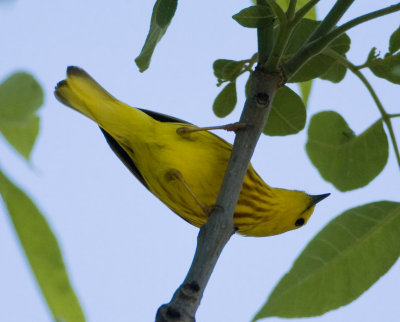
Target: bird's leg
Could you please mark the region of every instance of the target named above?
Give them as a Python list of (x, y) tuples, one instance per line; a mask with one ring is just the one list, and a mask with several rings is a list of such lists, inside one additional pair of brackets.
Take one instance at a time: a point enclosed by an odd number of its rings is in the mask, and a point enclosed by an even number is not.
[(237, 132), (237, 131), (246, 127), (246, 123), (235, 122), (237, 123), (233, 123), (219, 126), (201, 127), (180, 127), (176, 130), (177, 134), (182, 135), (193, 133), (193, 132), (204, 131), (212, 130), (223, 129), (227, 131), (232, 131)]
[(189, 193), (207, 216), (211, 213), (212, 207), (208, 206), (201, 201), (192, 190), (185, 180), (182, 174), (179, 170), (173, 169), (169, 170), (167, 175), (174, 179), (178, 180), (182, 183), (184, 187)]

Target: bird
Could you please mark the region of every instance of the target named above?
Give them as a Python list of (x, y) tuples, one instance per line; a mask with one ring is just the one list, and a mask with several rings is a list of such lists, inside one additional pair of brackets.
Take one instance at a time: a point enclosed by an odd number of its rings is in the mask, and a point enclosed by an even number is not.
[[(55, 96), (60, 102), (92, 120), (98, 125), (111, 149), (138, 180), (143, 185), (177, 215), (196, 227), (200, 227), (206, 223), (215, 204), (231, 152), (233, 146), (207, 129), (213, 128), (200, 128), (190, 123), (177, 118), (149, 110), (131, 107), (115, 98), (102, 87), (85, 71), (79, 67), (71, 66), (67, 68), (67, 77), (55, 86)], [(245, 176), (233, 218), (236, 233), (246, 236), (262, 237), (280, 234), (300, 227), (306, 224), (313, 212), (316, 204), (327, 197), (329, 193), (317, 195), (310, 195), (302, 191), (271, 187), (259, 176), (250, 163)]]

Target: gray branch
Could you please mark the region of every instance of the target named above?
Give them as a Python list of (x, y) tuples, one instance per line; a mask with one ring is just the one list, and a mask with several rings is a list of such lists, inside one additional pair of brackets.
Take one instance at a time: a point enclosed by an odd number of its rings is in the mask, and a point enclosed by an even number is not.
[(205, 288), (222, 250), (234, 232), (233, 215), (243, 182), (250, 160), (259, 137), (266, 123), (274, 96), (282, 81), (281, 73), (268, 73), (258, 66), (253, 73), (250, 94), (245, 103), (240, 122), (246, 124), (246, 128), (238, 131), (235, 140), (223, 182), (217, 200), (216, 205), (207, 222), (200, 230), (198, 237), (197, 249), (191, 266), (187, 276), (181, 286), (177, 289), (170, 302), (161, 306), (158, 311), (156, 317), (157, 322), (190, 322), (195, 321), (195, 314), (200, 303)]

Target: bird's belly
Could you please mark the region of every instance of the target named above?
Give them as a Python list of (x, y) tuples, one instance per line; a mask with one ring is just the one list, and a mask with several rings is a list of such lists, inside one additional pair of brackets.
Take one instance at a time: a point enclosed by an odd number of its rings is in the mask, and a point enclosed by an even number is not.
[[(139, 166), (140, 163), (140, 170), (151, 192), (155, 195), (171, 209), (185, 220), (198, 227), (202, 226), (207, 221), (208, 215), (202, 208), (200, 204), (201, 203), (208, 207), (214, 205), (216, 200), (226, 167), (230, 152), (231, 151), (210, 149), (210, 147), (199, 142), (187, 142), (183, 141), (183, 143), (170, 145), (169, 144), (159, 145), (157, 148), (149, 147), (146, 159), (136, 161)], [(180, 174), (182, 178), (176, 177), (176, 171)]]

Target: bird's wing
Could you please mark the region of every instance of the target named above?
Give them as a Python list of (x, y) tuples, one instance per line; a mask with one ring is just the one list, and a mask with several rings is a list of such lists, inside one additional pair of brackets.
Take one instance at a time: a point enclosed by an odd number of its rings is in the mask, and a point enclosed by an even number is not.
[(100, 129), (105, 137), (106, 140), (109, 145), (113, 151), (125, 165), (140, 182), (148, 189), (148, 187), (142, 175), (138, 169), (137, 168), (134, 162), (127, 153), (121, 146), (110, 134), (100, 127)]
[[(121, 146), (110, 134), (100, 127), (100, 129), (105, 137), (107, 142), (113, 151), (138, 180), (148, 189), (149, 189), (142, 175), (136, 166), (134, 162), (125, 150)], [(190, 124), (190, 123), (174, 117), (152, 111), (144, 109), (139, 109), (156, 120), (162, 122), (183, 123)]]
[(158, 121), (163, 122), (182, 123), (189, 124), (193, 125), (192, 124), (188, 122), (171, 116), (144, 109), (139, 108), (139, 110), (140, 110), (153, 118)]

